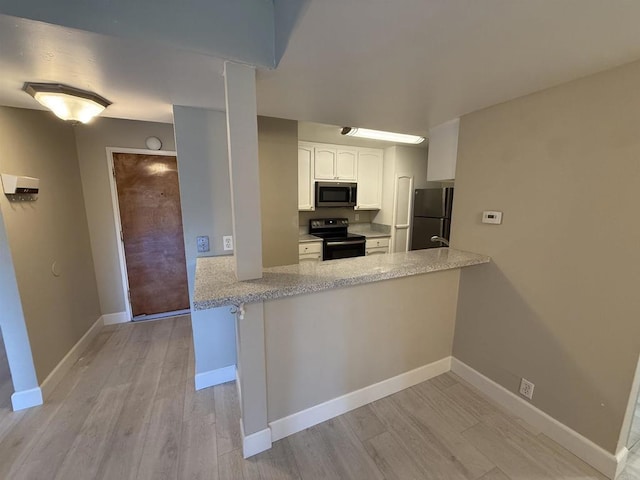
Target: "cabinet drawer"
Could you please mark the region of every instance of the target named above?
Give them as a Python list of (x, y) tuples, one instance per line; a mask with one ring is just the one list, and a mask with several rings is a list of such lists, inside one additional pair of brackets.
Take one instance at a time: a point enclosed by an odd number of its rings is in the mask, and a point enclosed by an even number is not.
[(379, 254), (385, 254), (389, 253), (388, 248), (389, 247), (376, 247), (372, 248), (367, 248), (365, 253), (366, 255), (367, 256)]
[(322, 242), (310, 242), (308, 243), (299, 243), (299, 255), (308, 254), (322, 254)]
[(306, 254), (300, 254), (299, 257), (299, 262), (310, 261), (322, 261), (322, 253), (308, 253)]
[(370, 239), (366, 239), (366, 247), (367, 249), (371, 248), (386, 247), (388, 248), (389, 244), (389, 238), (374, 238)]

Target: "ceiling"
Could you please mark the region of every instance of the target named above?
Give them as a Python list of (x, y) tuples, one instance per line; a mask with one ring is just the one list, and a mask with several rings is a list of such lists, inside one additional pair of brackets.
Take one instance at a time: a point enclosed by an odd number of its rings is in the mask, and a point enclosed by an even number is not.
[(86, 32), (35, 21), (0, 15), (0, 105), (37, 109), (44, 109), (36, 101), (22, 90), (24, 81), (64, 83), (98, 93), (114, 103), (104, 111), (102, 116), (173, 123), (172, 104), (202, 106), (214, 109), (225, 110), (223, 71), (224, 60), (197, 53), (175, 50), (162, 46)]
[[(425, 135), (429, 128), (451, 118), (640, 58), (640, 2), (617, 0), (546, 0), (526, 1), (498, 0), (309, 0), (296, 16), (285, 51), (276, 70), (258, 70), (258, 112), (263, 115), (339, 125), (358, 126)], [(21, 88), (24, 81), (59, 82), (94, 91), (114, 102), (103, 115), (112, 117), (167, 122), (172, 122), (171, 104), (224, 109), (223, 61), (214, 57), (144, 42), (105, 36), (13, 17), (0, 16), (0, 104), (28, 108), (40, 108)]]

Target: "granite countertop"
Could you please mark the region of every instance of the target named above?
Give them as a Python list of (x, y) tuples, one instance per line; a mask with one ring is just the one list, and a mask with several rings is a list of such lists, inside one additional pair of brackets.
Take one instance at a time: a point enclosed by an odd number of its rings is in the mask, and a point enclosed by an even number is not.
[(233, 256), (202, 257), (197, 259), (194, 299), (194, 310), (204, 310), (212, 308), (255, 302), (349, 286), (482, 264), (490, 262), (490, 257), (483, 255), (447, 248), (430, 249), (383, 255), (366, 256), (322, 262), (312, 262), (264, 269), (263, 278), (249, 281), (237, 281), (234, 272), (234, 260)]
[(354, 233), (359, 234), (364, 236), (368, 239), (373, 238), (389, 238), (391, 237), (390, 233), (386, 233), (378, 231), (372, 230), (355, 230), (350, 233)]
[(391, 232), (390, 234), (391, 227), (387, 225), (373, 224), (353, 224), (349, 226), (349, 232), (362, 235), (368, 238), (387, 238), (391, 237)]
[(307, 234), (300, 234), (299, 237), (299, 243), (317, 242), (317, 241), (321, 242), (324, 240), (321, 238), (313, 235)]

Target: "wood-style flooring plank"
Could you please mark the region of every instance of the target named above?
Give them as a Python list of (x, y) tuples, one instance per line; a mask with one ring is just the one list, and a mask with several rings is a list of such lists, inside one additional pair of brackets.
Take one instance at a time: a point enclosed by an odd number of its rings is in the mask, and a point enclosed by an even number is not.
[(460, 480), (467, 479), (466, 470), (455, 457), (444, 457), (442, 446), (432, 441), (433, 433), (421, 424), (407, 417), (398, 407), (392, 396), (377, 401), (371, 404), (374, 412), (398, 442), (405, 449), (420, 468), (426, 478), (449, 480)]
[(343, 415), (348, 424), (361, 442), (363, 442), (373, 437), (377, 436), (386, 431), (385, 427), (376, 416), (369, 405), (364, 406), (351, 411)]
[(189, 354), (186, 375), (183, 412), (183, 421), (181, 439), (181, 445), (179, 451), (178, 478), (198, 480), (218, 480), (218, 461), (216, 439), (214, 388), (207, 388), (199, 391), (195, 391), (194, 377), (195, 373), (195, 363), (192, 338), (189, 344)]
[(117, 386), (107, 387), (102, 390), (93, 409), (89, 414), (80, 431), (76, 436), (55, 478), (57, 480), (63, 480), (81, 478), (95, 478), (99, 468), (101, 459), (107, 452), (107, 447), (121, 408), (124, 402), (129, 385), (122, 384)]
[(495, 463), (500, 470), (513, 480), (528, 480), (532, 479), (541, 480), (550, 480), (554, 477), (550, 476), (544, 467), (527, 455), (523, 454), (521, 450), (513, 446), (510, 442), (483, 423), (480, 423), (463, 432), (463, 436), (469, 440), (472, 444), (493, 462)]
[(484, 475), (480, 480), (511, 480), (507, 475), (498, 468), (496, 468)]
[(175, 325), (173, 329), (153, 403), (151, 415), (136, 479), (177, 479), (179, 449), (181, 444), (182, 424), (184, 412), (184, 382), (187, 370), (190, 335), (190, 324), (186, 321), (175, 320)]
[(218, 468), (219, 480), (260, 480), (260, 473), (258, 467), (254, 461), (244, 461), (241, 450), (236, 449), (221, 455), (218, 459), (219, 466)]
[[(583, 479), (608, 480), (605, 476), (567, 450), (563, 447), (543, 434), (536, 435), (536, 440), (550, 451), (549, 455), (560, 457), (566, 462), (574, 466), (578, 472), (577, 477)], [(552, 462), (556, 462), (559, 460), (553, 459)]]
[(431, 379), (429, 382), (436, 387), (442, 390), (445, 390), (459, 383), (458, 381), (459, 377), (451, 372), (447, 372)]
[(231, 382), (213, 386), (214, 391), (216, 418), (217, 452), (219, 456), (242, 447), (240, 427), (240, 409), (237, 388), (235, 382)]
[(84, 371), (73, 389), (65, 397), (65, 401), (60, 402), (59, 407), (42, 432), (17, 471), (12, 472), (10, 476), (16, 479), (23, 478), (31, 480), (44, 479), (48, 480), (55, 476), (57, 471), (94, 406), (113, 366), (113, 359), (118, 357), (123, 348), (126, 344), (132, 331), (130, 328), (123, 328), (114, 331), (102, 348), (93, 359), (86, 358), (82, 365), (92, 364), (91, 370), (86, 366), (81, 367)]
[(76, 362), (47, 399), (43, 405), (18, 412), (10, 412), (11, 420), (15, 422), (0, 440), (0, 478), (9, 478), (11, 470), (18, 471), (32, 448), (46, 429), (50, 428), (49, 423), (83, 377), (91, 374), (91, 365), (103, 346), (113, 333), (114, 329), (103, 329), (80, 359)]
[(183, 420), (181, 440), (178, 457), (178, 479), (201, 480), (218, 480), (218, 459), (216, 445), (216, 440), (215, 423), (203, 421), (195, 417), (187, 420)]
[(411, 388), (423, 398), (424, 402), (445, 419), (450, 424), (452, 429), (461, 432), (478, 423), (478, 419), (454, 402), (452, 402), (431, 380), (419, 384)]
[(540, 441), (538, 437), (534, 436), (506, 415), (496, 416), (485, 419), (484, 423), (498, 436), (502, 437), (506, 441), (514, 448), (520, 451), (522, 456), (528, 456), (536, 462), (553, 478), (582, 478), (597, 479), (601, 478), (599, 475), (593, 476), (585, 469), (579, 464), (573, 461), (572, 457), (560, 455), (551, 448)]
[(442, 391), (449, 400), (460, 407), (479, 421), (492, 416), (501, 415), (506, 414), (484, 397), (478, 391), (471, 387), (462, 383), (457, 384), (443, 390)]
[(145, 329), (143, 324), (137, 324), (133, 327), (149, 334), (149, 345), (144, 358), (138, 359), (135, 372), (131, 378), (131, 383), (126, 400), (121, 410), (112, 434), (109, 449), (110, 454), (104, 458), (96, 478), (101, 479), (135, 479), (141, 458), (152, 408), (152, 401), (156, 392), (174, 324), (172, 320), (155, 321), (152, 329)]
[(294, 434), (288, 439), (293, 450), (300, 474), (303, 479), (314, 479), (318, 478), (342, 480), (373, 479), (380, 479), (384, 477), (357, 438), (350, 430), (343, 419), (339, 417)]
[(287, 438), (275, 442), (270, 450), (264, 452), (244, 461), (253, 462), (257, 465), (261, 480), (300, 480), (301, 478), (294, 455), (293, 451)]
[(364, 442), (364, 445), (367, 452), (387, 480), (420, 480), (425, 478), (425, 474), (418, 466), (407, 452), (394, 437), (390, 432), (385, 432)]
[(421, 396), (411, 389), (408, 389), (397, 393), (391, 397), (404, 416), (423, 426), (421, 434), (437, 447), (443, 457), (448, 458), (456, 458), (455, 463), (467, 479), (477, 479), (493, 469), (497, 466), (479, 451), (457, 431), (451, 427), (447, 421), (428, 405), (424, 402)]

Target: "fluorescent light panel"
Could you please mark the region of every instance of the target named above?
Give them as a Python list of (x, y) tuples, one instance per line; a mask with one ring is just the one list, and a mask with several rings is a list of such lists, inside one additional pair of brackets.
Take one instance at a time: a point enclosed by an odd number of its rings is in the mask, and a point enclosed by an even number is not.
[(36, 101), (52, 111), (55, 115), (64, 120), (84, 123), (88, 123), (91, 119), (100, 114), (105, 108), (111, 104), (108, 100), (92, 92), (89, 92), (65, 85), (59, 84), (25, 83), (23, 90), (33, 96)]
[(341, 133), (344, 135), (392, 142), (414, 144), (421, 144), (425, 139), (425, 137), (420, 136), (396, 133), (355, 127), (343, 127)]

